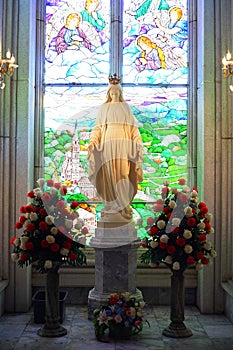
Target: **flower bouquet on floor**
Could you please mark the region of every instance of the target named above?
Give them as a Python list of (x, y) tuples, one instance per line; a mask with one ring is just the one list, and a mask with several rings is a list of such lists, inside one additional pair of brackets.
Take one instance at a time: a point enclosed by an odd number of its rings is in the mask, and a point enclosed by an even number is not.
[(216, 252), (208, 238), (215, 232), (211, 225), (212, 215), (208, 211), (207, 205), (203, 202), (198, 202), (198, 189), (194, 188), (190, 189), (185, 183), (185, 179), (179, 179), (180, 190), (176, 187), (169, 189), (169, 182), (165, 181), (162, 190), (162, 198), (158, 199), (154, 207), (155, 217), (147, 219), (149, 226), (147, 231), (149, 236), (142, 241), (142, 245), (146, 250), (141, 256), (141, 262), (149, 264), (155, 267), (162, 263), (166, 264), (170, 268), (172, 272), (177, 271), (183, 272), (188, 267), (195, 266), (198, 271), (205, 265), (209, 264), (212, 259), (216, 256)]
[(96, 338), (101, 341), (104, 336), (106, 330), (110, 331), (108, 336), (120, 339), (125, 339), (130, 338), (131, 335), (136, 334), (142, 331), (143, 327), (143, 314), (142, 309), (144, 306), (144, 301), (136, 301), (135, 297), (127, 292), (125, 293), (119, 293), (111, 294), (106, 304), (105, 304), (98, 309), (94, 310), (94, 325)]
[(23, 234), (19, 237), (13, 237), (11, 240), (13, 247), (12, 259), (21, 267), (35, 263), (35, 267), (39, 272), (44, 273), (53, 268), (56, 262), (56, 267), (64, 264), (68, 264), (72, 266), (79, 266), (86, 263), (86, 257), (82, 249), (85, 246), (73, 240), (72, 231), (75, 221), (79, 217), (75, 210), (79, 204), (76, 201), (69, 204), (65, 201), (66, 187), (59, 183), (54, 183), (51, 179), (46, 182), (42, 179), (38, 179), (39, 186), (26, 194), (31, 199), (27, 205), (21, 206), (20, 211), (21, 215), (15, 225), (16, 229), (23, 229)]

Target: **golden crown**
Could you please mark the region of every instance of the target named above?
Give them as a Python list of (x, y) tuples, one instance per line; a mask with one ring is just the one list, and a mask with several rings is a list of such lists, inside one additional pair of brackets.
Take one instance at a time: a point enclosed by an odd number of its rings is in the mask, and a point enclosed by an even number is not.
[(115, 72), (113, 75), (109, 75), (109, 83), (115, 85), (120, 84), (121, 80), (120, 76), (119, 78)]

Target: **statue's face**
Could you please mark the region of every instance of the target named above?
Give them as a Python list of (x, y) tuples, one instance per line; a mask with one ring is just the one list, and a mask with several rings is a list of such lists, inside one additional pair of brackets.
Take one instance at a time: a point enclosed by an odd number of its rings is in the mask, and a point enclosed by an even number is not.
[(111, 88), (109, 93), (111, 98), (113, 102), (118, 102), (119, 100), (120, 92), (118, 88), (113, 87)]

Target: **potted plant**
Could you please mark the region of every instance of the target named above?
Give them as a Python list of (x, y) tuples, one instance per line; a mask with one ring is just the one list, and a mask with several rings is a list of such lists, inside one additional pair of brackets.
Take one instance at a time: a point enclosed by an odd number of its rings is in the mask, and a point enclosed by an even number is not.
[(26, 194), (30, 199), (29, 203), (20, 207), (20, 216), (15, 225), (15, 229), (24, 230), (20, 237), (13, 237), (11, 240), (13, 247), (12, 259), (21, 267), (35, 264), (35, 269), (42, 273), (46, 273), (46, 309), (45, 326), (38, 332), (42, 336), (57, 336), (66, 334), (66, 330), (59, 325), (59, 276), (58, 271), (61, 265), (80, 266), (86, 263), (86, 257), (82, 249), (84, 246), (78, 242), (73, 240), (72, 231), (74, 226), (74, 222), (78, 217), (76, 210), (78, 203), (76, 202), (67, 203), (65, 199), (66, 187), (59, 183), (55, 183), (51, 180), (45, 182), (43, 178), (38, 180), (39, 186)]
[(124, 339), (128, 339), (131, 335), (136, 334), (142, 331), (143, 327), (143, 313), (142, 309), (144, 306), (144, 301), (137, 301), (135, 297), (127, 292), (125, 293), (117, 293), (109, 295), (108, 301), (99, 308), (94, 311), (94, 325), (96, 338), (99, 340), (103, 339), (106, 329), (108, 332), (110, 337)]
[(155, 217), (148, 218), (148, 237), (142, 241), (142, 245), (146, 250), (141, 256), (141, 262), (149, 264), (155, 267), (162, 263), (166, 264), (170, 269), (172, 273), (171, 280), (171, 318), (172, 322), (168, 329), (164, 330), (163, 334), (173, 337), (184, 337), (192, 335), (191, 331), (187, 329), (183, 323), (184, 317), (184, 281), (183, 273), (186, 268), (195, 266), (197, 270), (201, 269), (203, 265), (208, 265), (217, 254), (208, 238), (215, 232), (211, 225), (212, 216), (209, 212), (206, 203), (198, 201), (198, 189), (194, 188), (190, 189), (185, 183), (185, 179), (179, 179), (178, 184), (179, 188), (175, 187), (169, 188), (169, 182), (165, 180), (162, 188), (161, 199), (158, 199), (154, 207)]

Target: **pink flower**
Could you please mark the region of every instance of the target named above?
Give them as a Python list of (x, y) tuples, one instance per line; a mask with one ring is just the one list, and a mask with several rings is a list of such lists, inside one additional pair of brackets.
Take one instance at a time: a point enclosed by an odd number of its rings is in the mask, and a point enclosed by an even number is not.
[(116, 323), (121, 323), (122, 322), (122, 318), (120, 314), (117, 314), (114, 319)]

